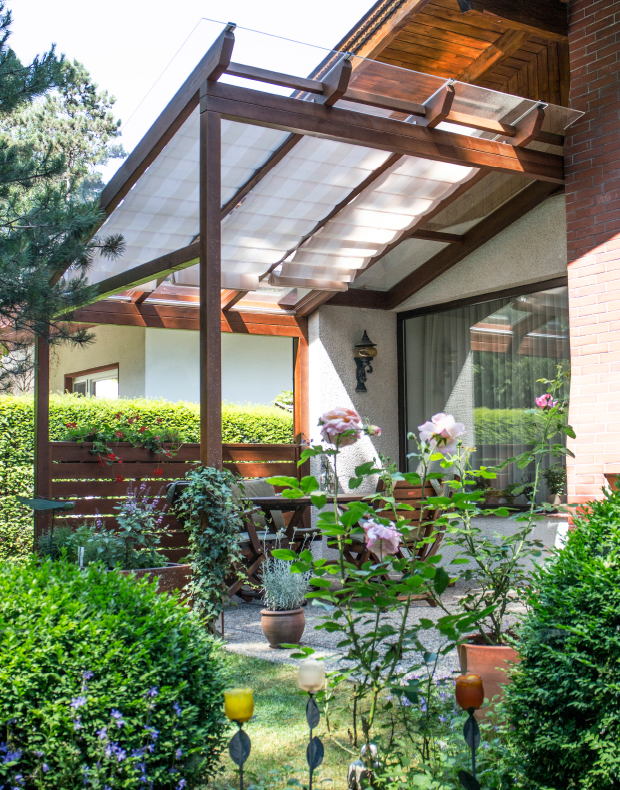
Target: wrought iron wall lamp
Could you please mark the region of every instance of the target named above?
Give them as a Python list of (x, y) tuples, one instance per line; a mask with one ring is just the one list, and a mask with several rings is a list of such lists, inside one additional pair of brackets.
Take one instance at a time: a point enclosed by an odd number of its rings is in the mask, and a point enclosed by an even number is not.
[(356, 365), (356, 377), (357, 381), (356, 392), (368, 392), (365, 384), (368, 374), (373, 372), (372, 360), (377, 356), (376, 344), (372, 343), (367, 334), (366, 330), (364, 330), (362, 340), (354, 346), (354, 357)]

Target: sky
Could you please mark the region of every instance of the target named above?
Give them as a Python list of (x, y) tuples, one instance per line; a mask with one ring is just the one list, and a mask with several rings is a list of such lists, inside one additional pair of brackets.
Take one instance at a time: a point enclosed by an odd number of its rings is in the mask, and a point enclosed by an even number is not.
[[(178, 0), (172, 3), (159, 0), (52, 0), (7, 0), (14, 15), (10, 45), (24, 62), (56, 43), (57, 51), (84, 64), (97, 84), (116, 97), (115, 113), (124, 123), (122, 143), (129, 152), (137, 143), (222, 28), (202, 19), (235, 22), (238, 26), (314, 45), (305, 47), (238, 29), (233, 60), (304, 76), (322, 59), (323, 53), (314, 47), (333, 48), (373, 4), (373, 0), (234, 0)], [(105, 170), (106, 181), (119, 163)]]

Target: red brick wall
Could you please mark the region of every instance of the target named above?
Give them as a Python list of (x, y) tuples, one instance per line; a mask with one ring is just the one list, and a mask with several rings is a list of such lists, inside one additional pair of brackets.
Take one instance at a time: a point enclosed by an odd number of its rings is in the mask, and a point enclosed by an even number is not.
[(620, 471), (620, 0), (571, 0), (569, 8), (569, 41), (571, 76), (570, 101), (572, 107), (585, 112), (585, 117), (572, 128), (565, 148), (569, 295), (572, 368), (570, 419), (577, 433), (577, 440), (569, 444), (577, 458), (568, 460), (568, 502), (582, 502), (601, 496), (605, 466), (617, 462)]

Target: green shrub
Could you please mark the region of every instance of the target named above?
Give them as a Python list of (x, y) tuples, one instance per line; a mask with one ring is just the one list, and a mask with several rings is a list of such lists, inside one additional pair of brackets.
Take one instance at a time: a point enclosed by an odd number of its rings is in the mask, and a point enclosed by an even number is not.
[(67, 562), (0, 564), (0, 786), (70, 790), (80, 788), (192, 788), (214, 769), (226, 733), (221, 706), (225, 675), (219, 647), (195, 617), (173, 597), (156, 592), (154, 585), (93, 566), (82, 572)]
[[(34, 447), (33, 418), (33, 400), (31, 396), (0, 396), (0, 559), (25, 557), (32, 549), (32, 511), (16, 502), (15, 495), (32, 495)], [(192, 403), (173, 403), (162, 400), (134, 399), (105, 400), (63, 395), (50, 398), (50, 436), (52, 440), (60, 440), (67, 431), (65, 424), (71, 422), (105, 425), (118, 411), (129, 411), (140, 414), (142, 422), (147, 428), (156, 428), (158, 419), (162, 419), (162, 427), (179, 432), (187, 442), (199, 442), (199, 406)], [(256, 443), (293, 443), (293, 419), (291, 414), (275, 407), (246, 405), (223, 404), (222, 411), (223, 442), (230, 443), (246, 441)]]
[(520, 631), (521, 662), (507, 691), (511, 722), (515, 730), (514, 737), (529, 784), (518, 786), (550, 789), (609, 790), (620, 787), (620, 492), (607, 493), (602, 501), (590, 503), (588, 512), (578, 519), (566, 547), (538, 572), (528, 614)]

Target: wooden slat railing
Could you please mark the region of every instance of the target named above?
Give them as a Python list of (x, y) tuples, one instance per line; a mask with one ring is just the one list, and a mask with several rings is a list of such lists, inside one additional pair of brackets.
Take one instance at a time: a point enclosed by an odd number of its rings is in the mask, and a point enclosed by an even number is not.
[[(126, 498), (128, 487), (145, 486), (151, 496), (162, 495), (158, 505), (166, 512), (164, 522), (170, 534), (162, 539), (162, 550), (170, 562), (178, 561), (187, 555), (187, 536), (175, 516), (168, 512), (165, 500), (165, 487), (170, 481), (183, 478), (192, 467), (199, 463), (200, 447), (198, 443), (184, 444), (170, 460), (145, 448), (136, 448), (127, 443), (119, 443), (109, 447), (123, 462), (110, 465), (101, 465), (97, 456), (91, 452), (92, 443), (51, 442), (51, 496), (55, 499), (69, 499), (76, 503), (75, 509), (55, 518), (56, 525), (68, 525), (74, 528), (83, 523), (98, 518), (107, 526), (115, 524), (116, 507)], [(285, 444), (224, 444), (223, 448), (223, 466), (237, 476), (244, 478), (278, 475), (299, 476), (297, 463), (302, 449), (297, 445)]]

